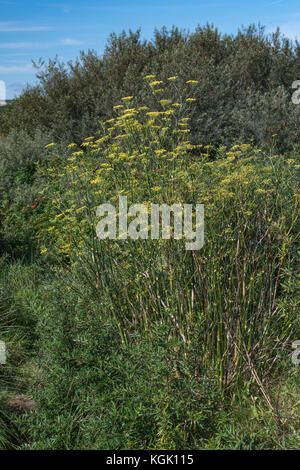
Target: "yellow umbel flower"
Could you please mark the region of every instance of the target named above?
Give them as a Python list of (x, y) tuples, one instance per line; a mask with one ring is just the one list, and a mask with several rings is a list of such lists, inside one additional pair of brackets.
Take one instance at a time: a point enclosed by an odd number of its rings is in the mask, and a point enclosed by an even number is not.
[(112, 108), (115, 110), (119, 109), (125, 106), (121, 104), (120, 105), (116, 105)]
[(151, 86), (155, 86), (164, 83), (161, 81), (154, 81), (150, 83)]
[(155, 75), (147, 75), (143, 78), (146, 79), (151, 79), (155, 78)]
[(166, 106), (172, 103), (172, 101), (168, 99), (162, 99), (161, 98), (160, 103), (162, 106)]
[(121, 98), (123, 101), (129, 101), (133, 99), (133, 96), (129, 96)]
[(83, 206), (79, 208), (74, 212), (78, 213), (85, 209), (86, 207), (87, 206)]
[(173, 81), (179, 78), (178, 76), (172, 76), (168, 78), (168, 80)]
[(52, 142), (48, 144), (44, 147), (47, 148), (51, 147), (55, 145), (57, 145), (53, 142)]
[(194, 102), (197, 100), (194, 98), (187, 98), (186, 101), (189, 102)]
[(147, 112), (146, 115), (153, 117), (158, 117), (160, 113), (156, 111), (151, 111), (153, 112)]
[(200, 82), (196, 80), (189, 80), (185, 83), (190, 84), (197, 84)]
[(102, 180), (102, 179), (98, 177), (98, 178), (91, 180), (90, 179), (90, 184), (97, 184), (103, 181)]

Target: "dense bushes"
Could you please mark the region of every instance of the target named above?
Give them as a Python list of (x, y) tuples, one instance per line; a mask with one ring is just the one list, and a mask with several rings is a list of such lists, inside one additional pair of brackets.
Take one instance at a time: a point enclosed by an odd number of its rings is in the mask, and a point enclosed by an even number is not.
[[(194, 142), (205, 144), (216, 144), (248, 141), (253, 138), (259, 146), (268, 146), (271, 134), (277, 134), (277, 146), (279, 150), (292, 149), (299, 137), (300, 111), (291, 101), (292, 83), (300, 77), (299, 46), (282, 37), (279, 32), (267, 37), (262, 27), (251, 26), (241, 31), (235, 36), (221, 35), (216, 28), (208, 25), (196, 28), (194, 33), (185, 33), (174, 27), (171, 31), (156, 30), (152, 41), (141, 40), (140, 31), (118, 35), (112, 34), (101, 59), (95, 52), (82, 53), (76, 63), (62, 64), (56, 59), (50, 61), (48, 65), (39, 62), (37, 75), (39, 84), (28, 88), (5, 112), (0, 122), (2, 132), (9, 132), (12, 128), (21, 129), (33, 134), (37, 128), (50, 133), (55, 141), (80, 141), (88, 135), (93, 135), (99, 130), (99, 120), (112, 118), (112, 105), (117, 103), (122, 96), (133, 95), (138, 102), (142, 102), (152, 108), (154, 104), (153, 96), (149, 95), (143, 81), (143, 76), (152, 73), (164, 81), (168, 76), (180, 75), (180, 80), (176, 86), (182, 89), (187, 79), (199, 80), (197, 102), (193, 113), (191, 126)], [(170, 90), (170, 98), (174, 98), (175, 90)]]

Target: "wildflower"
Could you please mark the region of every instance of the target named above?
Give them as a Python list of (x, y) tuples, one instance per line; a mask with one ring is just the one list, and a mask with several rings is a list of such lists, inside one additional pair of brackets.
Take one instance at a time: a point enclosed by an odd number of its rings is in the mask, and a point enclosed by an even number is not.
[(143, 78), (146, 79), (151, 79), (155, 78), (155, 75), (147, 75)]
[(123, 101), (129, 101), (133, 99), (133, 96), (129, 96), (121, 98)]
[(154, 111), (146, 113), (148, 116), (154, 117), (158, 117), (160, 113), (156, 111)]
[(60, 250), (61, 252), (65, 252), (67, 248), (69, 248), (71, 244), (69, 242), (68, 244), (62, 245), (60, 248)]
[(33, 209), (35, 209), (37, 206), (37, 204), (32, 204), (31, 207)]
[(76, 143), (72, 143), (67, 146), (69, 148), (73, 148), (77, 146), (77, 144)]
[(188, 84), (197, 84), (200, 82), (197, 80), (189, 80), (185, 82)]
[(51, 146), (57, 145), (53, 142), (48, 144), (44, 147), (46, 148), (53, 147)]
[(259, 194), (267, 194), (268, 192), (268, 191), (260, 188), (255, 191), (255, 192)]
[(84, 153), (83, 150), (79, 150), (81, 151), (73, 152), (72, 155), (77, 156), (82, 155)]
[(116, 110), (121, 108), (125, 105), (119, 104), (121, 105), (117, 105), (112, 108), (115, 110)]
[(170, 104), (171, 104), (172, 101), (168, 99), (162, 99), (161, 98), (160, 103), (162, 106), (166, 106)]
[(121, 134), (116, 136), (115, 139), (117, 139), (122, 138), (122, 139), (130, 136), (130, 135), (126, 133), (127, 134)]
[(78, 213), (85, 209), (86, 207), (87, 206), (83, 206), (79, 208), (74, 212)]
[(160, 81), (154, 81), (150, 83), (151, 86), (155, 86), (164, 82)]
[(49, 250), (47, 248), (43, 248), (40, 252), (40, 254), (44, 254)]
[(101, 182), (103, 180), (100, 178), (95, 178), (97, 179), (90, 180), (90, 184), (97, 184)]
[(96, 144), (102, 143), (103, 142), (105, 138), (103, 137), (95, 141)]
[(231, 150), (235, 150), (240, 148), (240, 145), (237, 144), (233, 146), (232, 145)]
[(128, 108), (124, 110), (121, 111), (124, 113), (134, 113), (138, 112), (136, 110), (136, 108)]
[(127, 119), (132, 117), (135, 115), (132, 113), (125, 113), (127, 114), (123, 114), (122, 119)]
[(189, 102), (194, 102), (197, 100), (194, 98), (187, 98), (186, 101)]
[(168, 80), (173, 81), (179, 78), (177, 77), (179, 76), (171, 76), (173, 77), (169, 77)]
[(89, 136), (91, 137), (88, 137), (84, 139), (85, 141), (94, 139), (96, 137), (92, 136)]

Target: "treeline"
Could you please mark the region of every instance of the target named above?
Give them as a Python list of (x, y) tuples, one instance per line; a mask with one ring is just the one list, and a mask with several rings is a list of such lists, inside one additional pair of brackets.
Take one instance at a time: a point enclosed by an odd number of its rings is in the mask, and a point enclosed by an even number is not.
[(191, 123), (193, 140), (197, 143), (217, 145), (235, 142), (253, 142), (262, 147), (276, 145), (279, 151), (291, 150), (298, 144), (300, 125), (300, 107), (291, 102), (293, 80), (300, 79), (300, 44), (284, 37), (279, 31), (266, 36), (264, 27), (252, 25), (242, 29), (235, 35), (222, 35), (214, 26), (197, 27), (192, 34), (176, 28), (155, 30), (152, 41), (142, 40), (140, 31), (111, 35), (101, 58), (94, 51), (82, 52), (76, 61), (63, 64), (56, 58), (45, 64), (41, 61), (36, 65), (38, 84), (23, 91), (20, 97), (7, 107), (0, 117), (0, 134), (6, 134), (13, 130), (21, 130), (33, 136), (37, 130), (49, 134), (54, 141), (79, 142), (87, 136), (95, 134), (99, 128), (99, 121), (111, 118), (113, 105), (118, 104), (121, 97), (131, 95), (135, 97), (136, 103), (154, 107), (154, 99), (143, 77), (148, 74), (156, 74), (156, 79), (165, 82), (168, 77), (177, 75), (176, 88), (168, 87), (168, 97), (173, 98), (189, 79), (199, 80)]

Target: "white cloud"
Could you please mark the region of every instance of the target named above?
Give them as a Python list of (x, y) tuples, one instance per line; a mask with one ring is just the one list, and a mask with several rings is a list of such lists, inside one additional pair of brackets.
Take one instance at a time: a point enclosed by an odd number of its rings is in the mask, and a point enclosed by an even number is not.
[(23, 65), (5, 66), (0, 66), (0, 74), (5, 75), (3, 74), (20, 73), (33, 73), (34, 71), (32, 64), (25, 64), (27, 65)]
[(76, 45), (82, 45), (83, 43), (81, 41), (72, 39), (70, 38), (67, 38), (63, 39), (59, 42), (63, 45), (71, 45), (69, 46)]
[(83, 42), (78, 40), (67, 38), (63, 39), (59, 40), (61, 41), (53, 42), (16, 42), (0, 43), (0, 48), (3, 49), (21, 49), (28, 48), (32, 49), (33, 48), (46, 48), (58, 46), (76, 46), (83, 45)]
[(53, 28), (49, 26), (32, 26), (22, 25), (22, 23), (18, 22), (0, 22), (0, 32), (36, 32), (49, 31), (53, 30)]
[(28, 48), (33, 47), (39, 43), (27, 42), (10, 42), (8, 43), (0, 43), (0, 48), (7, 49), (11, 49)]

